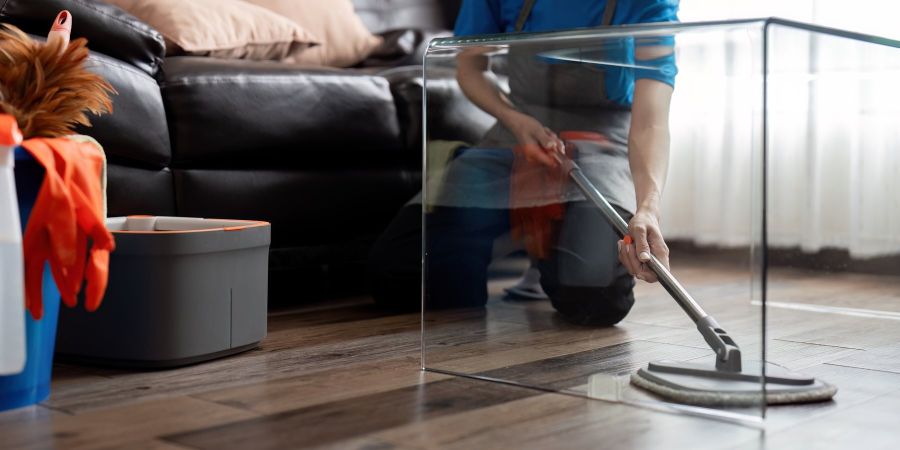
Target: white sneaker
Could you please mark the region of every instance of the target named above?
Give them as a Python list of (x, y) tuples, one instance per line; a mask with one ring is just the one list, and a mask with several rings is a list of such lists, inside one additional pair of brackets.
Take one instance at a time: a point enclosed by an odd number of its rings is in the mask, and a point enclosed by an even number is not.
[(523, 274), (516, 284), (504, 290), (508, 299), (544, 300), (549, 298), (543, 290), (540, 284), (540, 272), (536, 267), (530, 266)]

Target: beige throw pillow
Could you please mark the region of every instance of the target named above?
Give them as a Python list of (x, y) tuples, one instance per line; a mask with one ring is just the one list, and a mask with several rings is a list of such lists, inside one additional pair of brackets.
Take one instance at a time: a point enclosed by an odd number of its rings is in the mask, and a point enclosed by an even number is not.
[(381, 42), (381, 38), (373, 35), (365, 26), (354, 10), (351, 0), (246, 0), (246, 1), (269, 9), (292, 20), (321, 39), (320, 46), (298, 49), (294, 49), (285, 61), (301, 64), (321, 66), (344, 67), (355, 65), (367, 57)]
[(105, 0), (109, 3), (119, 7), (152, 26), (167, 39), (167, 54), (184, 54), (234, 59), (271, 60), (282, 60), (297, 51), (317, 44), (319, 40), (315, 36), (296, 23), (269, 10), (240, 0)]

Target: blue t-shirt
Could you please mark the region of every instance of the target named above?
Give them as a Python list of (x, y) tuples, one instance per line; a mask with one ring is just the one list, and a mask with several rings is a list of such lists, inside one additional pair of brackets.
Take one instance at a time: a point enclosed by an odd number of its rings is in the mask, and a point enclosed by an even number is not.
[[(537, 0), (522, 30), (526, 32), (550, 31), (599, 26), (607, 3), (602, 0)], [(454, 31), (457, 36), (514, 32), (516, 22), (525, 0), (463, 0)], [(655, 69), (642, 69), (607, 67), (605, 80), (606, 94), (609, 99), (621, 104), (630, 105), (633, 98), (634, 80), (644, 78), (654, 79), (674, 86), (674, 79), (677, 72), (674, 63), (674, 54), (643, 62), (642, 66), (651, 66)], [(619, 0), (611, 21), (612, 25), (664, 22), (677, 22), (678, 0)], [(621, 51), (633, 53), (633, 44), (629, 40)], [(658, 41), (652, 45), (660, 45)]]

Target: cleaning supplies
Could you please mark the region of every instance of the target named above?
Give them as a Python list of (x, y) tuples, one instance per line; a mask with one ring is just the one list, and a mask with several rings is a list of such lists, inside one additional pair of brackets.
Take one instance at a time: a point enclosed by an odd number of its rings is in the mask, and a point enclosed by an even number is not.
[(41, 288), (44, 264), (49, 261), (53, 275), (64, 303), (70, 307), (74, 307), (83, 282), (87, 280), (85, 292), (85, 306), (88, 311), (94, 311), (100, 306), (108, 280), (109, 254), (115, 247), (113, 236), (105, 226), (104, 202), (101, 181), (105, 159), (100, 149), (88, 142), (79, 142), (64, 138), (33, 138), (23, 142), (22, 146), (45, 168), (45, 177), (24, 234), (26, 304), (35, 320), (43, 315)]
[[(631, 376), (632, 384), (677, 402), (705, 406), (755, 406), (763, 404), (801, 403), (830, 400), (838, 391), (835, 386), (809, 376), (790, 372), (771, 363), (757, 364), (753, 367), (744, 367), (739, 346), (712, 316), (708, 315), (699, 304), (660, 261), (652, 255), (647, 264), (657, 275), (661, 284), (696, 325), (699, 332), (715, 353), (715, 363), (712, 368), (704, 364), (670, 361), (660, 361), (652, 362)], [(564, 170), (589, 201), (594, 203), (613, 228), (623, 237), (628, 237), (628, 225), (602, 194), (588, 179), (574, 161), (562, 155), (556, 154)], [(568, 141), (567, 146), (577, 146), (577, 141)]]
[(116, 251), (111, 254), (109, 284), (103, 306), (96, 314), (80, 309), (61, 308), (57, 342), (57, 357), (71, 361), (139, 368), (161, 368), (182, 366), (254, 349), (265, 336), (267, 328), (268, 262), (271, 225), (257, 221), (145, 216), (107, 218), (107, 227), (116, 238)]
[[(0, 350), (0, 367), (9, 362), (21, 373), (0, 377), (0, 410), (35, 404), (49, 395), (59, 302), (59, 292), (53, 278), (65, 289), (67, 302), (73, 306), (85, 276), (88, 280), (85, 304), (91, 310), (98, 308), (105, 287), (108, 253), (113, 247), (112, 237), (104, 227), (102, 173), (103, 153), (99, 146), (73, 141), (75, 125), (90, 126), (89, 113), (98, 114), (111, 111), (112, 105), (109, 95), (115, 89), (101, 76), (88, 70), (89, 53), (84, 37), (69, 41), (73, 15), (63, 10), (55, 19), (46, 41), (36, 39), (10, 25), (0, 26), (0, 111), (10, 116), (0, 116), (1, 134), (7, 136), (0, 145), (0, 244)], [(9, 148), (24, 140), (14, 155), (17, 192), (11, 195), (9, 172), (6, 168)], [(24, 326), (25, 368), (13, 355), (22, 322)], [(26, 303), (32, 313), (31, 317), (23, 311)], [(19, 224), (26, 223), (24, 237)], [(19, 301), (6, 301), (17, 294)], [(12, 197), (20, 207), (11, 206)], [(8, 314), (8, 305), (17, 310)], [(88, 258), (88, 241), (92, 244)]]
[[(34, 320), (27, 311), (21, 312), (25, 325), (25, 367), (20, 373), (0, 377), (0, 411), (36, 404), (46, 399), (49, 396), (57, 330), (57, 321), (60, 310), (60, 296), (50, 272), (49, 265), (45, 265), (42, 292), (44, 307), (44, 316), (39, 320)], [(35, 200), (44, 177), (44, 169), (20, 146), (14, 150), (16, 195), (19, 208), (19, 220), (23, 227), (27, 226)]]
[(13, 117), (8, 115), (0, 115), (0, 375), (9, 375), (21, 372), (25, 363), (25, 331), (22, 239), (13, 168), (14, 163), (13, 150), (22, 141), (22, 136)]

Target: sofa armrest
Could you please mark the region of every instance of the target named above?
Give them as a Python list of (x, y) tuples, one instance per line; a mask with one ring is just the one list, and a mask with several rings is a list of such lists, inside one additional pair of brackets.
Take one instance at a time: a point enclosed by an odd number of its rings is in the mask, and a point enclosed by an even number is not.
[(370, 31), (377, 33), (392, 29), (417, 27), (423, 29), (452, 29), (460, 7), (461, 0), (353, 0), (355, 10)]
[[(445, 68), (430, 68), (428, 84), (428, 140), (457, 140), (474, 144), (479, 142), (496, 120), (473, 104), (464, 94), (457, 83), (454, 70)], [(424, 127), (422, 106), (423, 100), (423, 66), (410, 66), (385, 70), (379, 74), (389, 80), (396, 103), (407, 147), (418, 153), (422, 148)]]
[(358, 66), (365, 68), (378, 67), (396, 67), (422, 64), (424, 54), (431, 40), (435, 38), (452, 36), (452, 32), (443, 30), (397, 29), (392, 29), (378, 34), (382, 37), (382, 43), (364, 60)]

